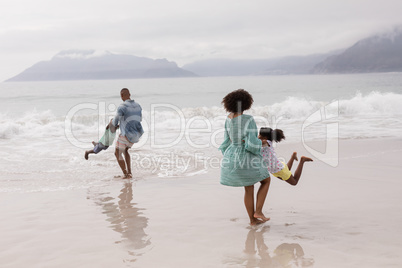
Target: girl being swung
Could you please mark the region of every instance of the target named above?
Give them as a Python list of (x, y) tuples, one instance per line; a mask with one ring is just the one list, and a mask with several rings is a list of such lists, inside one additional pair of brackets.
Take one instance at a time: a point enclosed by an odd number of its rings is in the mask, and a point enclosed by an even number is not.
[(298, 161), (297, 154), (296, 152), (293, 153), (290, 159), (287, 164), (278, 160), (272, 142), (279, 142), (285, 138), (283, 131), (279, 129), (274, 130), (270, 128), (261, 128), (258, 138), (263, 141), (267, 141), (267, 143), (263, 143), (263, 146), (261, 151), (264, 163), (267, 167), (269, 172), (274, 176), (278, 178), (283, 180), (292, 185), (297, 185), (301, 176), (302, 171), (304, 163), (313, 161), (312, 159), (305, 156), (301, 156), (300, 162), (293, 176), (290, 171), (294, 161)]

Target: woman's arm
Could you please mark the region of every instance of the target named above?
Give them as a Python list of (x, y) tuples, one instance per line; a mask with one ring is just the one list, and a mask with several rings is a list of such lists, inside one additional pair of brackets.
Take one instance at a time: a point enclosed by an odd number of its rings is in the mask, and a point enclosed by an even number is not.
[(227, 126), (227, 121), (226, 119), (225, 123), (224, 140), (222, 144), (220, 145), (219, 150), (221, 150), (222, 154), (224, 154), (224, 153), (229, 146), (230, 146), (231, 142), (231, 141), (229, 137)]
[(253, 117), (252, 116), (246, 124), (246, 128), (245, 149), (251, 153), (261, 155), (261, 152), (262, 142), (258, 137), (258, 130), (255, 122)]

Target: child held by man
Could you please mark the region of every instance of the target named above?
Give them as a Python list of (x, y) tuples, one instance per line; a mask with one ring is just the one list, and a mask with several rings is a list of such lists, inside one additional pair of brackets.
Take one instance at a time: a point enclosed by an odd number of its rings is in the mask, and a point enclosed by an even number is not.
[(94, 146), (93, 150), (89, 150), (85, 151), (85, 159), (88, 160), (89, 156), (89, 154), (96, 154), (103, 150), (106, 150), (109, 146), (113, 144), (116, 135), (116, 131), (119, 126), (115, 127), (112, 123), (112, 119), (107, 126), (103, 136), (102, 137), (97, 143), (93, 141), (91, 142)]

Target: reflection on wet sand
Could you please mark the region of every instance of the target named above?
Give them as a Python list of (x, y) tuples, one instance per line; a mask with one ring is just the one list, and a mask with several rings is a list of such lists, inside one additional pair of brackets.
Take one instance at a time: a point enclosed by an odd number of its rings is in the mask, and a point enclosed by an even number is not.
[(264, 233), (268, 232), (270, 228), (269, 226), (264, 226), (258, 229), (254, 228), (250, 229), (245, 240), (244, 252), (241, 256), (228, 259), (225, 264), (229, 265), (247, 267), (262, 267), (266, 268), (271, 267), (309, 267), (314, 264), (314, 260), (311, 258), (305, 258), (303, 249), (298, 243), (283, 243), (274, 249), (272, 256), (269, 252), (268, 248), (264, 241)]
[(299, 244), (295, 243), (284, 243), (280, 245), (274, 250), (275, 255), (272, 259), (276, 266), (281, 265), (280, 267), (294, 267), (292, 266), (301, 267), (308, 267), (313, 265), (315, 261), (311, 258), (305, 258), (304, 256), (304, 252), (302, 248)]
[(145, 232), (145, 229), (148, 224), (148, 218), (144, 217), (142, 213), (143, 209), (136, 207), (137, 203), (132, 203), (133, 197), (132, 182), (126, 181), (123, 188), (122, 188), (118, 197), (117, 205), (114, 198), (110, 196), (110, 193), (98, 193), (95, 197), (95, 203), (103, 208), (103, 212), (107, 217), (107, 221), (111, 223), (110, 227), (115, 231), (121, 233), (121, 240), (115, 243), (121, 243), (128, 251), (130, 258), (124, 261), (132, 262), (136, 261), (137, 257), (142, 255), (147, 246), (151, 244), (150, 240)]

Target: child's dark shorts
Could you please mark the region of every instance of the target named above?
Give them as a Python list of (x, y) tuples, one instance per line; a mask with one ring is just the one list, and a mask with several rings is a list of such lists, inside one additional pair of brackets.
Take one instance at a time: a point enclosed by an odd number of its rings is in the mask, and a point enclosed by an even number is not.
[(93, 150), (95, 154), (96, 154), (103, 150), (105, 150), (110, 146), (106, 146), (101, 143), (98, 143), (94, 148)]

